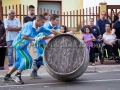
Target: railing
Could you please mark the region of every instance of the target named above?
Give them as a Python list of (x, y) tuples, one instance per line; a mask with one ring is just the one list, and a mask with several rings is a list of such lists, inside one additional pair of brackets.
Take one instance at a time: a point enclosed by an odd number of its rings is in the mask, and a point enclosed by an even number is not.
[[(73, 27), (77, 29), (75, 30), (80, 30), (78, 29), (84, 25), (88, 24), (89, 20), (89, 18), (94, 18), (94, 22), (95, 21), (100, 17), (99, 13), (100, 15), (100, 7), (98, 6), (95, 7), (89, 8), (77, 10), (65, 12), (61, 13), (60, 11), (51, 10), (47, 9), (37, 8), (36, 14), (39, 15), (37, 14), (41, 14), (46, 11), (47, 12), (51, 15), (52, 14), (58, 14), (60, 17), (60, 26), (63, 25), (65, 25), (70, 28)], [(21, 5), (15, 5), (2, 7), (1, 11), (2, 13), (0, 14), (4, 17), (1, 18), (3, 19), (7, 18), (7, 11), (10, 9), (14, 9), (16, 13), (16, 17), (19, 18), (20, 21), (23, 26), (23, 17), (27, 15), (28, 15), (28, 6), (23, 5), (19, 4)]]

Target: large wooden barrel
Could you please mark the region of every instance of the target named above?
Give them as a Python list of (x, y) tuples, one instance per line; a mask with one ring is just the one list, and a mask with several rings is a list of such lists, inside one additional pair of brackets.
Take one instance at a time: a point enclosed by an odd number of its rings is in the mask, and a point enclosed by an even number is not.
[(44, 52), (44, 62), (47, 72), (53, 77), (61, 81), (71, 81), (76, 79), (82, 75), (86, 70), (89, 62), (89, 54), (86, 46), (83, 41), (78, 38), (75, 36), (68, 34), (62, 34), (57, 36), (56, 36), (49, 41), (49, 42), (46, 46)]

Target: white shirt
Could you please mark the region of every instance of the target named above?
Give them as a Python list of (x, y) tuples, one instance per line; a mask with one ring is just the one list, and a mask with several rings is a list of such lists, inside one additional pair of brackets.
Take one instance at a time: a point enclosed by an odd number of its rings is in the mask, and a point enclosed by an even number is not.
[[(5, 30), (7, 27), (7, 26), (14, 27), (20, 27), (21, 26), (20, 23), (19, 19), (15, 18), (12, 20), (11, 20), (8, 18), (7, 17), (4, 21)], [(6, 30), (6, 37), (6, 41), (10, 41), (15, 39), (14, 38), (19, 34), (19, 31), (10, 31)]]
[(35, 24), (35, 19), (33, 22), (33, 26), (31, 26), (35, 29), (37, 30), (35, 31), (40, 31), (38, 30), (42, 27), (38, 27), (38, 29), (36, 29)]
[(49, 22), (52, 27), (53, 30), (56, 26), (53, 26), (51, 22), (52, 21), (46, 21)]
[(107, 43), (112, 44), (116, 38), (116, 35), (115, 34), (111, 34), (109, 35), (103, 34), (103, 38)]

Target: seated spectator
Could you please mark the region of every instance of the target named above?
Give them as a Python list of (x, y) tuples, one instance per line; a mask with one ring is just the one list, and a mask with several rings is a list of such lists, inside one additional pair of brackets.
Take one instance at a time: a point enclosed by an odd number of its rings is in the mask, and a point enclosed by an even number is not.
[(118, 60), (119, 59), (118, 46), (116, 44), (117, 39), (115, 34), (111, 34), (111, 24), (110, 23), (106, 23), (106, 31), (103, 35), (103, 39), (105, 46), (106, 50), (107, 48), (108, 54), (108, 58), (109, 60), (113, 60), (113, 58), (112, 55), (113, 57), (112, 52), (113, 52), (115, 56), (115, 59)]

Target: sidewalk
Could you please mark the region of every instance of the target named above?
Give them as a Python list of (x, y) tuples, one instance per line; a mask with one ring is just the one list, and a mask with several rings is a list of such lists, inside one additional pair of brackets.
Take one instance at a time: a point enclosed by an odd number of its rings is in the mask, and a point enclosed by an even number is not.
[(120, 71), (120, 64), (115, 62), (114, 60), (105, 60), (105, 62), (106, 63), (102, 64), (99, 62), (94, 63), (97, 65), (93, 66), (89, 65), (86, 71), (87, 72), (105, 72), (116, 71)]
[[(100, 62), (96, 62), (96, 65), (94, 66), (89, 65), (85, 73), (90, 73), (103, 72), (107, 72), (116, 71), (120, 71), (120, 64), (117, 63), (113, 60), (110, 61), (106, 60), (108, 62), (105, 64), (100, 64)], [(0, 70), (0, 76), (4, 76), (8, 71), (8, 67), (6, 63), (5, 65), (5, 70)], [(47, 74), (48, 74), (45, 68), (46, 67), (43, 67), (39, 69), (38, 74), (44, 74), (42, 75)], [(23, 75), (29, 75), (30, 74), (32, 70), (30, 68), (29, 70), (25, 70), (23, 73)]]

